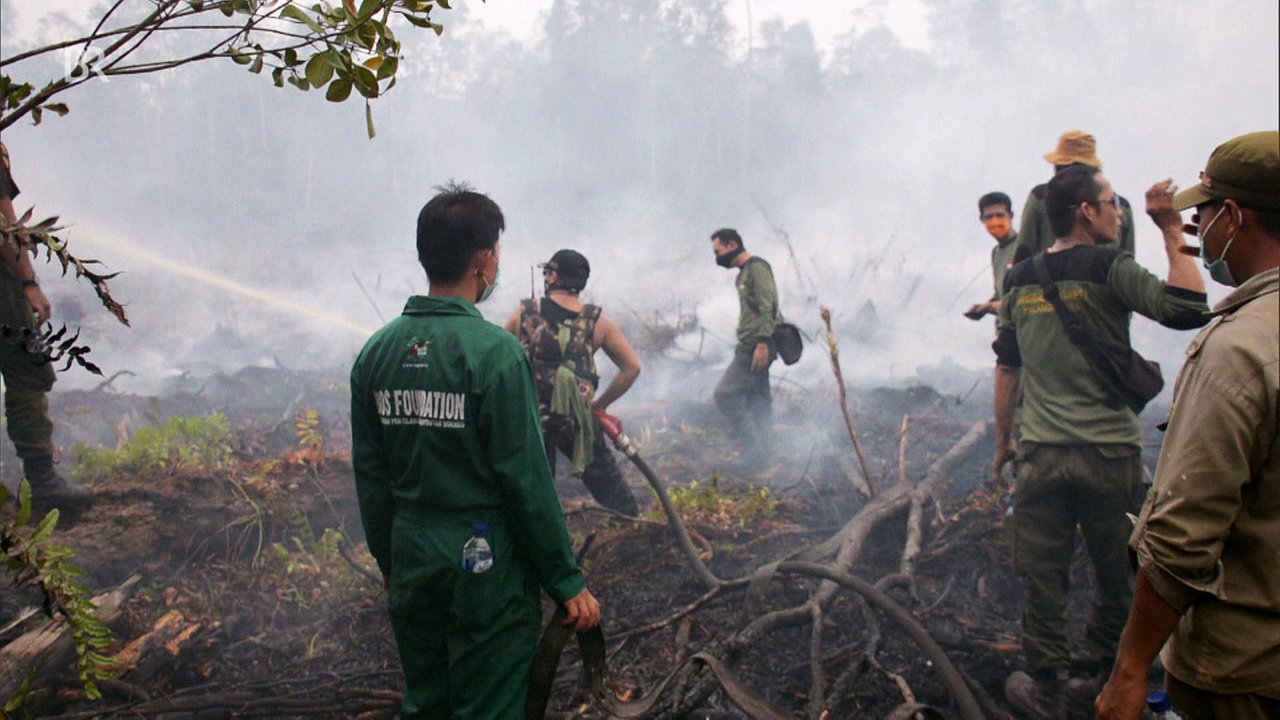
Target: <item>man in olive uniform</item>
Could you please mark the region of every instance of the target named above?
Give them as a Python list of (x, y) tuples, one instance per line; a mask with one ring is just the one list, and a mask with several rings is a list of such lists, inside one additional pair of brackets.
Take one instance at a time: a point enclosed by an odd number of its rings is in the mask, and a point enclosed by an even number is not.
[[(1109, 681), (1096, 702), (1098, 720), (1139, 720), (1148, 686), (1148, 671), (1158, 652), (1166, 669), (1165, 685), (1177, 711), (1184, 720), (1268, 720), (1280, 717), (1280, 146), (1280, 131), (1246, 133), (1218, 146), (1211, 155), (1197, 185), (1176, 194), (1168, 187), (1158, 221), (1165, 234), (1193, 233), (1199, 236), (1201, 259), (1215, 281), (1234, 289), (1213, 310), (1213, 320), (1190, 345), (1177, 384), (1153, 485), (1129, 542), (1139, 565), (1133, 604)], [(1192, 225), (1183, 226), (1179, 211), (1192, 208)]]
[(972, 320), (978, 320), (988, 314), (998, 314), (1005, 273), (1012, 266), (1018, 233), (1012, 229), (1013, 214), (1011, 200), (1007, 194), (998, 191), (985, 194), (978, 201), (981, 222), (997, 244), (991, 249), (991, 263), (994, 285), (993, 295), (987, 302), (973, 304), (964, 314)]
[[(63, 478), (54, 469), (51, 419), (49, 415), (47, 395), (56, 379), (53, 365), (39, 352), (33, 352), (27, 341), (40, 323), (50, 318), (51, 306), (40, 286), (28, 251), (6, 238), (0, 248), (0, 354), (0, 371), (5, 387), (5, 412), (9, 435), (23, 464), (24, 474), (31, 486), (33, 508), (42, 512), (56, 507), (63, 510), (74, 510), (88, 504), (93, 497), (90, 491)], [(11, 226), (18, 221), (12, 201), (20, 192), (11, 175), (8, 150), (0, 143), (0, 223)]]
[(777, 290), (769, 262), (746, 251), (740, 234), (732, 228), (721, 228), (710, 236), (717, 265), (726, 269), (737, 269), (736, 287), (740, 303), (740, 311), (733, 358), (714, 391), (714, 399), (719, 409), (729, 418), (732, 430), (738, 439), (759, 458), (767, 452), (771, 421), (771, 393), (768, 368), (776, 356), (772, 335), (780, 319)]
[[(1176, 330), (1199, 327), (1207, 322), (1205, 287), (1193, 260), (1181, 252), (1181, 237), (1165, 235), (1164, 245), (1169, 264), (1167, 281), (1160, 280), (1116, 247), (1123, 217), (1118, 196), (1097, 168), (1079, 164), (1059, 172), (1049, 183), (1045, 206), (1057, 240), (1048, 250), (1014, 266), (1006, 276), (996, 339), (996, 451), (992, 466), (997, 479), (1014, 452), (1010, 434), (1019, 381), (1023, 394), (1016, 451), (1017, 489), (1012, 518), (1015, 567), (1023, 581), (1022, 645), (1029, 673), (1015, 672), (1006, 683), (1007, 700), (1028, 718), (1062, 719), (1070, 661), (1065, 614), (1077, 527), (1090, 554), (1097, 586), (1092, 612), (1084, 633), (1085, 655), (1096, 660), (1093, 673), (1110, 666), (1132, 597), (1133, 583), (1125, 548), (1130, 526), (1126, 513), (1136, 512), (1141, 502), (1141, 431), (1135, 411), (1112, 396), (1073, 341), (1043, 289), (1036, 267), (1039, 260), (1066, 307), (1099, 337), (1128, 345), (1130, 317), (1134, 311)], [(1167, 182), (1153, 187), (1147, 197), (1160, 193)]]
[[(571, 249), (561, 249), (544, 264), (544, 298), (524, 300), (504, 324), (507, 330), (516, 335), (531, 359), (539, 396), (540, 413), (548, 456), (554, 472), (556, 450), (571, 458), (573, 470), (600, 505), (630, 516), (638, 515), (638, 506), (613, 455), (599, 423), (593, 418), (592, 411), (604, 412), (630, 388), (642, 370), (639, 359), (616, 323), (594, 304), (584, 303), (578, 298), (590, 275), (590, 265), (583, 255)], [(619, 370), (602, 393), (595, 395), (599, 379), (593, 356), (601, 348)]]
[[(496, 202), (463, 186), (449, 186), (428, 202), (417, 219), (417, 251), (430, 283), (428, 295), (410, 297), (402, 314), (375, 333), (358, 355), (351, 373), (353, 471), (367, 544), (383, 575), (405, 680), (402, 718), (509, 720), (523, 717), (528, 677), (540, 630), (539, 586), (568, 610), (567, 624), (581, 632), (597, 625), (601, 611), (576, 564), (541, 439), (536, 392), (528, 359), (513, 335), (483, 319), (474, 304), (488, 298), (497, 280), (503, 215)], [(493, 565), (463, 569), (463, 548), (480, 523), (486, 524)]]
[[(1045, 250), (1055, 242), (1045, 206), (1048, 183), (1034, 187), (1024, 203), (1021, 223), (1018, 234), (1014, 263)], [(1054, 166), (1055, 174), (1074, 164), (1081, 164), (1101, 170), (1103, 165), (1096, 153), (1096, 140), (1093, 135), (1082, 130), (1071, 130), (1061, 134), (1057, 147), (1043, 158)], [(1130, 204), (1124, 197), (1118, 197), (1122, 213), (1122, 224), (1117, 246), (1121, 251), (1135, 253), (1135, 237), (1134, 222)]]

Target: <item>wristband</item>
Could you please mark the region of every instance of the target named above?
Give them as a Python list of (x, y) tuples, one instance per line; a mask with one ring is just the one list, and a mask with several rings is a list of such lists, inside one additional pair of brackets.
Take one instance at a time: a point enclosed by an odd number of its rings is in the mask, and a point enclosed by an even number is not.
[(38, 287), (39, 285), (38, 281), (34, 278), (29, 279), (25, 279), (21, 281), (21, 285), (24, 289), (28, 287)]

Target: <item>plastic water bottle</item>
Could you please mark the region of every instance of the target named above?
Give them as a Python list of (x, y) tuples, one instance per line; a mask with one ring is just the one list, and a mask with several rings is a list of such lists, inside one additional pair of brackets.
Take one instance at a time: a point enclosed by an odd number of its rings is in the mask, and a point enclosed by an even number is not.
[(1172, 708), (1172, 703), (1168, 694), (1162, 690), (1156, 690), (1150, 692), (1147, 696), (1147, 705), (1150, 712), (1150, 716), (1156, 720), (1181, 720), (1181, 717)]
[(487, 537), (488, 529), (486, 523), (478, 522), (473, 524), (473, 534), (464, 545), (462, 555), (462, 569), (466, 572), (478, 574), (488, 571), (493, 566), (493, 553)]

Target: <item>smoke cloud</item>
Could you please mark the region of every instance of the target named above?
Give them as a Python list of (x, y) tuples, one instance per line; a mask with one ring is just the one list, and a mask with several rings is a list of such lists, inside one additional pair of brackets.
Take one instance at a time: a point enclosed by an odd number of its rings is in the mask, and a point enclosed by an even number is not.
[[(90, 288), (41, 267), (59, 321), (81, 326), (104, 372), (133, 371), (116, 388), (153, 393), (174, 377), (254, 364), (343, 369), (371, 331), (426, 285), (413, 250), (413, 218), (438, 183), (464, 179), (498, 200), (507, 215), (501, 286), (482, 311), (500, 323), (529, 291), (529, 267), (566, 246), (588, 255), (594, 271), (586, 295), (631, 328), (653, 314), (697, 313), (698, 327), (676, 339), (671, 363), (727, 361), (737, 310), (731, 275), (713, 264), (708, 235), (719, 226), (737, 227), (750, 250), (772, 261), (787, 317), (819, 338), (818, 305), (832, 308), (847, 378), (868, 383), (913, 377), (921, 365), (983, 371), (991, 366), (992, 321), (968, 322), (960, 312), (990, 294), (989, 238), (977, 220), (976, 198), (993, 189), (1009, 193), (1019, 214), (1027, 192), (1052, 172), (1042, 158), (1063, 130), (1079, 127), (1096, 134), (1106, 176), (1136, 205), (1139, 260), (1160, 276), (1167, 270), (1158, 232), (1140, 212), (1144, 189), (1165, 177), (1192, 184), (1213, 146), (1234, 135), (1277, 125), (1277, 4), (1258, 0), (1220, 5), (1075, 1), (932, 0), (917, 4), (919, 24), (895, 32), (884, 3), (866, 2), (831, 24), (756, 11), (748, 48), (740, 7), (716, 0), (645, 3), (616, 0), (544, 1), (532, 32), (517, 37), (489, 20), (504, 11), (500, 2), (440, 12), (445, 36), (401, 29), (408, 59), (396, 89), (372, 106), (378, 137), (364, 138), (364, 108), (272, 86), (231, 63), (202, 63), (165, 74), (91, 83), (66, 96), (73, 113), (4, 132), (22, 192), (16, 206), (63, 217), (74, 252), (125, 272), (111, 288), (126, 305), (135, 328), (118, 327), (97, 307)], [(5, 0), (0, 26), (6, 56), (91, 27), (91, 18), (72, 4), (49, 16), (37, 0)], [(641, 378), (631, 397), (709, 397), (715, 369)], [(1190, 336), (1134, 319), (1135, 345), (1172, 370)], [(811, 345), (800, 365), (778, 372), (801, 384), (830, 382), (822, 347)], [(53, 62), (20, 68), (34, 83), (60, 74)], [(60, 387), (94, 386), (99, 380), (76, 370), (63, 374)]]

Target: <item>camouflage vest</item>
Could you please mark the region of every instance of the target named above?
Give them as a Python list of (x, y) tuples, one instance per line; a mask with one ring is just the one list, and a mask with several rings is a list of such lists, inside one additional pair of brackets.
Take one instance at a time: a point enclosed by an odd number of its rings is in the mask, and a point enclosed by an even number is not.
[(540, 410), (545, 434), (551, 439), (566, 433), (571, 437), (576, 429), (572, 417), (550, 413), (556, 373), (563, 366), (567, 366), (578, 377), (578, 391), (589, 404), (592, 399), (599, 380), (594, 361), (593, 339), (595, 325), (602, 311), (598, 306), (587, 304), (578, 315), (553, 328), (538, 311), (538, 300), (528, 299), (522, 301), (518, 338), (531, 361), (539, 399)]

